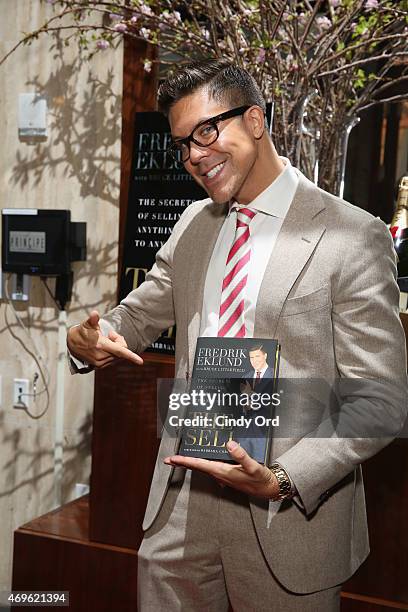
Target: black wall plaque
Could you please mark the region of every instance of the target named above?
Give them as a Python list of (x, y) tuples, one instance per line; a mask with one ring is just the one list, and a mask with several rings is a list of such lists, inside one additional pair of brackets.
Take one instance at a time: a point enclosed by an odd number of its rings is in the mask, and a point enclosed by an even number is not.
[[(168, 238), (176, 222), (184, 210), (191, 202), (207, 197), (206, 192), (200, 188), (185, 170), (183, 164), (174, 160), (166, 151), (171, 143), (170, 127), (167, 120), (160, 112), (142, 112), (136, 114), (136, 124), (128, 207), (126, 222), (124, 252), (120, 288), (120, 300), (142, 283), (148, 270), (153, 266), (156, 253)], [(162, 334), (158, 341), (152, 345), (151, 350), (172, 354), (174, 350), (175, 331), (173, 327)]]

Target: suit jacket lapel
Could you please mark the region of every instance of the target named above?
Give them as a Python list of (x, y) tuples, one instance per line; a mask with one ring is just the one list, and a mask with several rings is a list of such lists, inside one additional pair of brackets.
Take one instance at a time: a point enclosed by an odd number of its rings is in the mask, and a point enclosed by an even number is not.
[[(325, 209), (323, 201), (317, 188), (301, 174), (297, 191), (280, 231), (262, 282), (257, 302), (254, 337), (274, 337), (280, 313), (290, 290), (315, 248), (325, 229), (321, 212)], [(186, 290), (186, 304), (188, 327), (189, 369), (191, 374), (195, 354), (196, 340), (199, 334), (205, 282), (209, 262), (220, 230), (228, 209), (228, 205), (209, 204), (193, 220), (189, 237), (191, 248), (190, 256), (186, 252), (186, 264), (189, 268)], [(263, 327), (263, 321), (270, 319), (272, 314), (274, 322), (273, 329)], [(267, 310), (268, 318), (264, 317)]]
[[(285, 301), (292, 287), (311, 255), (325, 230), (322, 212), (325, 206), (318, 190), (312, 183), (301, 174), (298, 187), (291, 205), (283, 223), (269, 261), (261, 286), (257, 301), (255, 322), (254, 337), (275, 337), (279, 316)], [(267, 330), (263, 321), (270, 321)], [(273, 322), (272, 328), (270, 325), (271, 317)]]

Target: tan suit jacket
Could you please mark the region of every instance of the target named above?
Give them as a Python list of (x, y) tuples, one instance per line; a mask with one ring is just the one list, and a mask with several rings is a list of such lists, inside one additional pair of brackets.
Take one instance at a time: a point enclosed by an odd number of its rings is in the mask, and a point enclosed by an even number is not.
[[(318, 189), (301, 174), (297, 191), (279, 234), (264, 276), (257, 303), (254, 337), (276, 337), (282, 345), (280, 378), (321, 378), (331, 385), (338, 381), (358, 381), (357, 390), (339, 389), (345, 423), (356, 408), (363, 414), (386, 419), (387, 430), (382, 436), (344, 437), (322, 427), (314, 434), (301, 438), (277, 438), (272, 441), (270, 458), (280, 462), (293, 479), (303, 505), (285, 501), (271, 522), (268, 501), (252, 498), (250, 502), (254, 524), (265, 556), (278, 580), (291, 591), (302, 593), (328, 588), (344, 581), (358, 568), (369, 552), (363, 484), (360, 464), (387, 444), (401, 429), (407, 414), (407, 394), (405, 342), (398, 311), (398, 289), (395, 280), (395, 258), (391, 238), (384, 223), (361, 209)], [(139, 353), (170, 326), (177, 323), (176, 377), (185, 380), (192, 368), (197, 337), (199, 332), (205, 278), (212, 250), (228, 209), (207, 199), (190, 205), (177, 224), (170, 238), (158, 253), (156, 261), (145, 282), (104, 318), (126, 338), (130, 347)], [(164, 499), (171, 471), (162, 461), (177, 450), (177, 441), (164, 431), (156, 465), (144, 522), (145, 529), (152, 525)], [(299, 414), (308, 410), (300, 401)]]

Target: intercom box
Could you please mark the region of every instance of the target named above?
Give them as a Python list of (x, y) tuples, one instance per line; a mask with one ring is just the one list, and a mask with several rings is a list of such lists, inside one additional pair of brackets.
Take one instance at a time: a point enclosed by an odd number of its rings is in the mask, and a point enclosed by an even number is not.
[(2, 209), (2, 267), (4, 272), (45, 276), (57, 276), (69, 274), (71, 269), (71, 261), (86, 260), (86, 223), (71, 223), (70, 210), (40, 209)]

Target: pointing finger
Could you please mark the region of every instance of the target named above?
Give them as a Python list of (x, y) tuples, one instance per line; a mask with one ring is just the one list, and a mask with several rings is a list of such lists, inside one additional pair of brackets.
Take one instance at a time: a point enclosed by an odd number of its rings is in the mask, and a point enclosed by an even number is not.
[(116, 331), (112, 330), (111, 330), (108, 335), (108, 338), (114, 342), (118, 343), (122, 346), (126, 347), (127, 349), (127, 344), (123, 336), (117, 333)]
[(138, 365), (143, 365), (143, 359), (138, 355), (129, 349), (113, 341), (108, 338), (102, 338), (98, 343), (97, 347), (119, 358), (128, 360)]
[(116, 331), (112, 330), (110, 330), (108, 336), (113, 341), (120, 337), (120, 336)]

